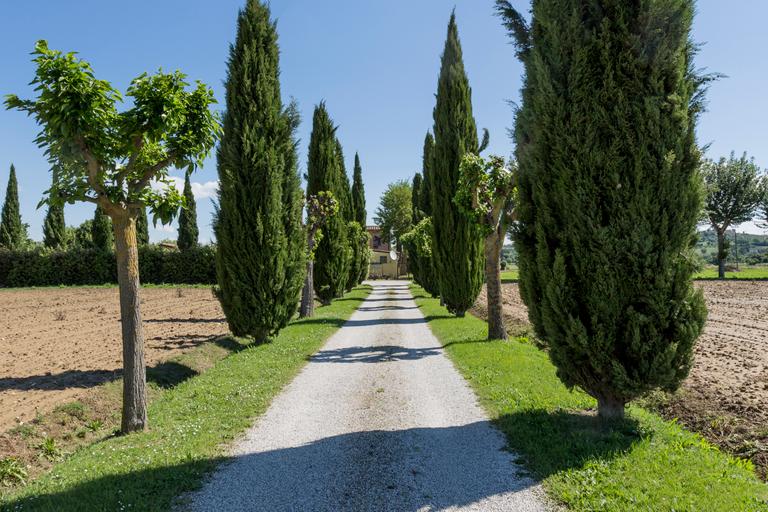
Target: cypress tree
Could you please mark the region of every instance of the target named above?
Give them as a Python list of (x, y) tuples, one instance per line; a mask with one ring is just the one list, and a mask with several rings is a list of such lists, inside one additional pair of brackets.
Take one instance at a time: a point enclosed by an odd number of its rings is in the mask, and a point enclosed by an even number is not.
[(351, 250), (351, 254), (349, 274), (346, 289), (349, 290), (358, 285), (367, 277), (370, 260), (370, 251), (369, 247), (370, 241), (370, 237), (365, 228), (355, 221), (348, 222), (348, 237)]
[(425, 137), (423, 149), (422, 178), (421, 190), (419, 200), (419, 208), (425, 217), (430, 217), (432, 213), (431, 200), (431, 173), (434, 148), (434, 139), (431, 133), (428, 132)]
[(569, 387), (578, 386), (597, 399), (600, 417), (622, 417), (625, 403), (651, 389), (675, 390), (690, 371), (693, 345), (702, 328), (706, 314), (702, 294), (692, 287), (693, 260), (691, 253), (702, 202), (695, 129), (707, 77), (697, 76), (693, 67), (694, 44), (689, 40), (694, 9), (694, 0), (652, 0), (647, 2), (534, 0), (531, 29), (506, 0), (496, 4), (517, 42), (517, 52), (526, 67), (521, 110), (517, 112), (514, 135), (519, 166), (517, 220), (514, 238), (519, 257), (520, 287), (532, 323), (556, 368), (559, 378)]
[(307, 172), (307, 195), (316, 195), (324, 191), (332, 192), (335, 197), (340, 197), (340, 213), (327, 219), (323, 231), (323, 238), (316, 247), (314, 269), (314, 288), (319, 299), (325, 304), (329, 304), (332, 299), (342, 295), (348, 280), (351, 255), (348, 239), (348, 226), (343, 213), (345, 192), (345, 186), (339, 162), (339, 147), (335, 135), (336, 130), (324, 104), (323, 102), (315, 108), (313, 119), (313, 127), (309, 145), (309, 154)]
[(10, 167), (10, 173), (7, 185), (6, 194), (0, 218), (0, 247), (12, 250), (20, 249), (25, 243), (27, 239), (27, 234), (26, 227), (22, 222), (20, 210), (18, 191), (18, 184), (16, 174), (15, 167), (12, 163)]
[[(423, 215), (420, 209), (420, 195), (422, 192), (422, 177), (420, 173), (415, 173), (412, 183), (411, 192), (412, 220), (414, 228), (422, 220)], [(415, 283), (422, 283), (421, 272), (421, 263), (418, 251), (411, 238), (410, 242), (404, 240), (403, 245), (406, 249), (408, 253), (408, 268), (413, 277)]]
[(138, 215), (136, 219), (136, 232), (137, 242), (138, 246), (144, 246), (149, 244), (149, 234), (148, 219), (147, 212), (145, 207), (140, 207)]
[(460, 317), (474, 304), (482, 286), (484, 265), (482, 243), (478, 229), (458, 209), (453, 200), (457, 190), (460, 162), (466, 152), (476, 153), (480, 149), (471, 102), (471, 91), (464, 67), (460, 42), (454, 13), (452, 13), (448, 26), (447, 37), (443, 54), (434, 111), (434, 146), (430, 179), (433, 233), (433, 261), (441, 297), (448, 310)]
[[(66, 244), (66, 228), (64, 214), (64, 205), (61, 203), (49, 204), (43, 226), (44, 242), (45, 247), (56, 249), (64, 248)], [(58, 169), (54, 166), (53, 173), (53, 184), (58, 183), (57, 175)]]
[(353, 182), (351, 191), (352, 199), (353, 219), (364, 228), (366, 227), (367, 219), (364, 185), (362, 178), (362, 169), (358, 153), (355, 154), (353, 177)]
[(97, 206), (94, 215), (93, 221), (91, 225), (91, 239), (94, 247), (105, 252), (112, 250), (114, 237), (112, 226), (112, 222), (110, 218), (103, 210), (100, 206)]
[(214, 228), (217, 240), (216, 264), (218, 283), (217, 293), (233, 335), (251, 337), (257, 342), (263, 342), (283, 328), (296, 311), (305, 270), (305, 235), (301, 222), (301, 198), (297, 165), (295, 134), (298, 118), (294, 105), (285, 108), (280, 95), (278, 37), (275, 23), (271, 21), (269, 8), (257, 0), (248, 0), (246, 6), (238, 13), (236, 41), (230, 48), (226, 86), (226, 111), (223, 122), (223, 132), (217, 155), (220, 186)]
[(185, 251), (192, 248), (197, 247), (199, 232), (197, 223), (196, 202), (192, 191), (189, 172), (186, 172), (183, 194), (185, 198), (185, 205), (180, 212), (179, 221), (179, 228), (177, 242), (178, 250)]
[(339, 165), (339, 170), (341, 179), (340, 198), (340, 204), (342, 215), (347, 222), (354, 220), (354, 211), (353, 202), (349, 178), (346, 172), (345, 162), (342, 145), (338, 139), (336, 139), (337, 155), (337, 161)]

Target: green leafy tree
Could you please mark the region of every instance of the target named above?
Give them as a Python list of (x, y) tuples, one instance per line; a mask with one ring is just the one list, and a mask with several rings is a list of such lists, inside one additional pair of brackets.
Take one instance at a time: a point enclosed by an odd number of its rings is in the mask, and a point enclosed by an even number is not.
[[(56, 204), (54, 205), (49, 205), (44, 222), (43, 228), (44, 242), (45, 247), (53, 249), (61, 249), (65, 248), (68, 242), (64, 214), (64, 204)], [(54, 169), (51, 173), (55, 174), (58, 172)], [(52, 182), (56, 182), (55, 176)]]
[(361, 283), (367, 277), (371, 257), (370, 244), (370, 236), (364, 227), (355, 221), (348, 222), (348, 237), (352, 251), (349, 275), (346, 289), (350, 290)]
[(186, 172), (183, 192), (184, 200), (184, 205), (181, 210), (179, 217), (179, 228), (177, 242), (178, 250), (185, 251), (197, 247), (199, 232), (197, 223), (196, 202), (191, 186), (190, 173)]
[(339, 161), (339, 146), (335, 137), (336, 129), (323, 102), (315, 108), (313, 119), (313, 127), (310, 139), (307, 173), (307, 193), (310, 197), (324, 191), (332, 193), (334, 198), (338, 198), (340, 214), (328, 218), (323, 229), (323, 237), (316, 246), (314, 269), (314, 288), (317, 296), (323, 304), (330, 304), (331, 300), (342, 295), (348, 280), (351, 254), (348, 238), (348, 227), (344, 215), (344, 208), (346, 193), (345, 179)]
[(306, 206), (307, 218), (306, 222), (307, 238), (307, 262), (305, 282), (303, 286), (300, 313), (301, 318), (314, 316), (314, 263), (316, 246), (322, 238), (322, 227), (329, 218), (338, 215), (338, 203), (331, 192), (322, 191), (317, 194), (308, 197)]
[(295, 131), (300, 120), (294, 105), (284, 106), (280, 94), (278, 37), (275, 23), (271, 21), (269, 7), (257, 0), (249, 0), (238, 16), (236, 41), (230, 48), (229, 66), (226, 84), (226, 112), (223, 122), (223, 134), (218, 151), (219, 201), (215, 222), (217, 253), (218, 296), (233, 335), (251, 337), (259, 344), (278, 333), (295, 314), (305, 276), (305, 233), (302, 223), (302, 202), (297, 165)]
[[(88, 219), (76, 227), (67, 227), (68, 235), (68, 239), (70, 242), (70, 247), (82, 249), (90, 248), (94, 248), (93, 235), (93, 229), (94, 219)], [(109, 231), (111, 234), (111, 226), (109, 226)]]
[(145, 208), (140, 208), (139, 213), (136, 219), (136, 235), (138, 246), (145, 246), (149, 244), (149, 225), (147, 213)]
[(432, 260), (432, 249), (433, 245), (432, 226), (432, 217), (425, 217), (408, 232), (402, 236), (402, 242), (409, 252), (409, 254), (415, 254), (418, 259), (418, 266), (416, 271), (414, 271), (414, 280), (434, 297), (439, 297), (439, 290), (437, 287), (437, 281), (434, 275), (434, 266)]
[(113, 232), (112, 221), (101, 206), (97, 204), (95, 211), (93, 220), (90, 226), (91, 235), (90, 238), (94, 247), (103, 251), (112, 251), (114, 243), (114, 236)]
[(380, 200), (380, 204), (376, 211), (376, 224), (381, 227), (382, 235), (391, 245), (395, 245), (400, 252), (402, 236), (410, 230), (413, 224), (412, 195), (411, 185), (405, 180), (399, 180), (388, 185)]
[(706, 193), (704, 205), (704, 214), (717, 235), (718, 275), (720, 279), (725, 279), (725, 266), (729, 251), (729, 245), (725, 237), (728, 228), (751, 220), (756, 213), (765, 194), (759, 168), (745, 153), (738, 159), (732, 152), (728, 159), (722, 158), (718, 161), (705, 160), (702, 165), (702, 172)]
[(468, 218), (479, 227), (484, 238), (485, 276), (488, 310), (488, 340), (508, 338), (503, 321), (503, 305), (501, 285), (501, 252), (508, 228), (513, 218), (514, 170), (506, 167), (503, 158), (492, 156), (487, 161), (476, 155), (467, 153), (464, 157), (460, 169), (460, 178), (455, 202)]
[(123, 405), (121, 429), (125, 433), (146, 428), (146, 380), (141, 317), (136, 219), (146, 206), (151, 208), (155, 219), (170, 223), (182, 200), (181, 196), (172, 185), (155, 191), (149, 184), (153, 181), (168, 184), (168, 167), (183, 167), (203, 161), (213, 146), (218, 132), (218, 121), (208, 107), (215, 102), (212, 91), (199, 81), (191, 91), (182, 72), (142, 74), (131, 82), (126, 95), (131, 99), (129, 109), (119, 112), (120, 93), (106, 81), (96, 79), (91, 66), (72, 53), (65, 54), (49, 49), (46, 41), (38, 41), (33, 57), (37, 68), (33, 83), (38, 98), (23, 101), (13, 94), (6, 98), (6, 108), (22, 110), (32, 116), (42, 128), (36, 141), (45, 149), (52, 166), (60, 171), (45, 200), (49, 204), (82, 201), (98, 204), (112, 220), (115, 237), (123, 345)]
[(26, 244), (27, 238), (27, 232), (26, 227), (22, 222), (20, 212), (17, 177), (14, 165), (12, 163), (7, 185), (6, 194), (0, 218), (0, 247), (12, 250), (17, 250), (21, 248)]
[(352, 200), (353, 219), (364, 228), (366, 227), (367, 219), (364, 185), (362, 177), (362, 169), (359, 157), (357, 153), (355, 155), (353, 177), (353, 182), (351, 190)]
[(487, 130), (482, 144), (479, 144), (474, 117), (472, 112), (471, 91), (464, 67), (455, 14), (451, 14), (442, 60), (434, 111), (434, 143), (429, 180), (433, 234), (433, 248), (432, 255), (441, 298), (448, 310), (461, 317), (474, 303), (481, 289), (483, 280), (483, 257), (482, 242), (477, 228), (459, 210), (453, 199), (458, 189), (460, 161), (465, 153), (479, 154), (487, 144)]
[(704, 326), (706, 312), (702, 294), (694, 289), (691, 278), (695, 265), (692, 251), (701, 204), (700, 154), (695, 139), (695, 125), (702, 108), (703, 88), (709, 77), (696, 75), (693, 65), (695, 46), (690, 40), (694, 0), (631, 2), (583, 2), (579, 0), (534, 0), (531, 27), (507, 0), (497, 0), (497, 8), (514, 39), (525, 69), (521, 106), (516, 115), (514, 134), (518, 167), (514, 238), (520, 273), (520, 290), (534, 328), (562, 380), (569, 387), (578, 386), (597, 399), (601, 418), (622, 418), (626, 402), (652, 389), (675, 390), (691, 369), (693, 344)]

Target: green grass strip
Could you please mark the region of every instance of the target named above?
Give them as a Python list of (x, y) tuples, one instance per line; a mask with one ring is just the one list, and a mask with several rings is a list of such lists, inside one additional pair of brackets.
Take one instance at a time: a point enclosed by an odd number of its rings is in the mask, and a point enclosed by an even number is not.
[(768, 486), (759, 481), (750, 462), (726, 455), (699, 436), (638, 407), (630, 407), (627, 420), (605, 427), (587, 410), (595, 407), (595, 401), (582, 392), (568, 390), (558, 379), (547, 355), (524, 338), (506, 342), (486, 341), (487, 327), (485, 322), (470, 315), (464, 318), (451, 317), (436, 299), (429, 298), (421, 288), (413, 286), (414, 295), (433, 332), (446, 348), (448, 355), (473, 388), (496, 425), (506, 435), (510, 448), (521, 457), (520, 462), (537, 478), (542, 480), (551, 497), (577, 511), (677, 511), (706, 512), (768, 511)]
[(226, 445), (251, 425), (255, 417), (265, 412), (273, 398), (294, 377), (307, 361), (356, 309), (370, 292), (370, 287), (363, 285), (327, 307), (317, 308), (314, 318), (292, 321), (272, 343), (245, 348), (224, 359), (211, 369), (172, 388), (150, 405), (149, 418), (151, 432), (115, 437), (80, 450), (45, 476), (13, 495), (0, 499), (0, 510), (89, 511), (167, 511), (180, 494), (198, 488), (203, 476), (223, 460)]

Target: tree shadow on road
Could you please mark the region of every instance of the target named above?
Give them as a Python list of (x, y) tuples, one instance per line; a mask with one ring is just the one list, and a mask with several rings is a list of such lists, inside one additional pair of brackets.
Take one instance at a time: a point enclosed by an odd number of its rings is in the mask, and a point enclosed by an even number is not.
[(308, 357), (309, 361), (324, 363), (355, 363), (359, 362), (368, 363), (377, 363), (390, 361), (409, 360), (416, 360), (431, 356), (438, 355), (441, 353), (441, 347), (427, 348), (410, 348), (392, 345), (380, 345), (376, 346), (359, 346), (337, 349), (321, 350), (312, 356)]

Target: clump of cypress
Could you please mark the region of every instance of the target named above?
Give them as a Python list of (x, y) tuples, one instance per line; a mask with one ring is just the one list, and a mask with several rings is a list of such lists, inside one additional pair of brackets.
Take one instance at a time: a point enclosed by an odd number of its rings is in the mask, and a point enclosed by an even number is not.
[(20, 211), (17, 176), (16, 175), (15, 166), (11, 164), (5, 199), (0, 217), (0, 247), (12, 250), (19, 249), (27, 242), (27, 232), (26, 227), (22, 222)]
[(362, 169), (358, 152), (355, 155), (353, 175), (353, 182), (351, 191), (352, 199), (353, 220), (359, 224), (364, 228), (366, 227), (367, 219), (364, 185), (362, 177)]
[(482, 242), (479, 231), (459, 210), (453, 200), (456, 195), (459, 177), (459, 168), (463, 155), (468, 152), (477, 153), (480, 149), (475, 121), (472, 112), (471, 91), (465, 70), (454, 12), (450, 19), (441, 65), (434, 111), (434, 147), (431, 165), (430, 186), (433, 233), (433, 246), (432, 257), (440, 295), (447, 309), (458, 316), (462, 316), (474, 303), (482, 287), (484, 264)]
[(197, 223), (196, 202), (192, 190), (189, 171), (185, 176), (185, 180), (183, 193), (185, 200), (185, 205), (181, 210), (179, 218), (179, 228), (177, 242), (178, 250), (185, 251), (197, 247), (199, 232)]
[(99, 250), (107, 252), (112, 250), (114, 241), (114, 236), (111, 219), (100, 206), (97, 206), (94, 215), (93, 221), (91, 225), (91, 239), (94, 247)]
[(305, 271), (306, 241), (301, 219), (302, 200), (298, 177), (295, 135), (299, 117), (294, 106), (284, 107), (280, 94), (278, 37), (275, 23), (271, 21), (269, 8), (257, 0), (249, 0), (238, 16), (236, 41), (230, 48), (226, 86), (226, 111), (223, 122), (223, 133), (217, 155), (220, 186), (214, 228), (217, 240), (216, 264), (218, 284), (217, 293), (233, 335), (251, 337), (257, 342), (264, 342), (285, 326), (296, 311)]
[(531, 28), (506, 0), (496, 4), (517, 42), (517, 51), (526, 69), (521, 108), (517, 114), (514, 134), (519, 171), (515, 246), (519, 254), (520, 288), (532, 323), (565, 385), (580, 387), (597, 399), (601, 418), (623, 417), (625, 403), (652, 389), (675, 390), (690, 371), (693, 345), (703, 326), (706, 313), (702, 296), (691, 283), (694, 263), (691, 253), (702, 202), (695, 125), (702, 106), (702, 85), (708, 78), (695, 75), (693, 64), (695, 45), (689, 40), (694, 9), (693, 0), (652, 0), (647, 2), (534, 0)]
[(314, 287), (317, 297), (325, 304), (329, 304), (332, 299), (342, 295), (348, 282), (351, 254), (348, 238), (348, 225), (344, 213), (345, 205), (350, 203), (347, 191), (346, 177), (342, 175), (342, 169), (339, 162), (340, 148), (335, 135), (336, 129), (328, 113), (324, 103), (320, 103), (315, 109), (313, 117), (313, 127), (310, 139), (307, 172), (307, 195), (317, 195), (321, 192), (332, 192), (334, 196), (339, 198), (339, 213), (328, 218), (322, 230), (323, 236), (315, 251), (314, 276)]

